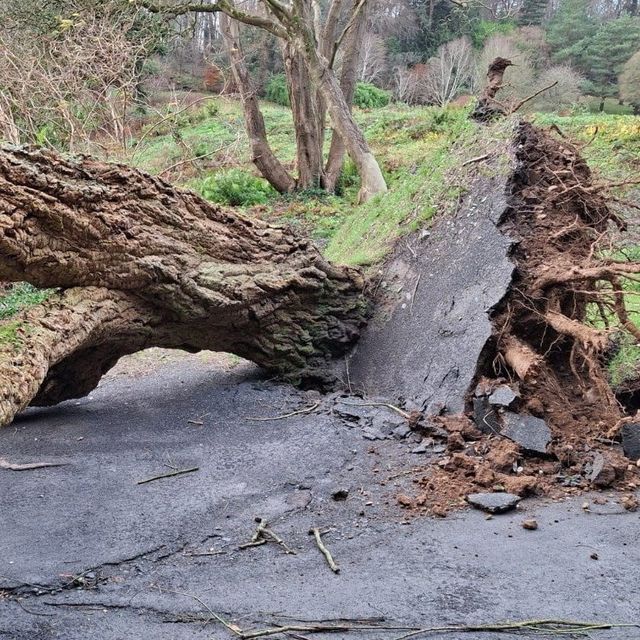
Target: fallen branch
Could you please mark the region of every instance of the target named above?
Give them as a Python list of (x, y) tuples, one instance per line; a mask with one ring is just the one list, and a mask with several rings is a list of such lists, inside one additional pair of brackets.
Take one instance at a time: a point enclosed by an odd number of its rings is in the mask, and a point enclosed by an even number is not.
[(267, 540), (263, 538), (263, 539), (252, 541), (239, 545), (238, 549), (243, 550), (265, 544), (268, 542)]
[(0, 458), (0, 469), (3, 469), (15, 471), (21, 471), (30, 470), (53, 467), (68, 466), (70, 463), (43, 462), (35, 463), (17, 464), (8, 462), (5, 458)]
[(320, 406), (320, 402), (317, 402), (309, 407), (296, 411), (290, 413), (277, 416), (273, 417), (246, 417), (245, 419), (252, 421), (274, 421), (296, 416), (297, 415), (305, 414), (310, 412), (314, 410)]
[(297, 555), (296, 551), (287, 545), (285, 541), (269, 528), (267, 521), (257, 516), (255, 520), (258, 524), (257, 528), (249, 542), (239, 545), (238, 549), (242, 550), (245, 549), (263, 545), (270, 541), (273, 541), (283, 548), (286, 554)]
[(274, 532), (270, 529), (265, 527), (263, 531), (263, 535), (269, 536), (271, 539), (283, 548), (286, 554), (297, 555), (296, 551), (288, 546), (285, 541), (281, 538)]
[(322, 541), (320, 529), (316, 527), (309, 530), (309, 535), (313, 535), (315, 539), (317, 545), (319, 549), (324, 556), (329, 566), (334, 573), (338, 574), (341, 570), (334, 560), (330, 552), (327, 548)]
[(339, 401), (340, 404), (351, 406), (379, 406), (388, 408), (396, 412), (404, 418), (408, 420), (412, 420), (412, 415), (396, 406), (389, 403), (379, 402), (374, 402), (354, 403), (343, 401)]
[(550, 89), (558, 84), (558, 80), (554, 82), (522, 100), (516, 104), (516, 106), (511, 109), (509, 113), (512, 114), (519, 110), (522, 106), (542, 93)]
[(490, 158), (492, 154), (485, 154), (480, 156), (472, 158), (473, 159), (468, 160), (461, 165), (462, 167), (482, 161)]
[(194, 472), (199, 471), (199, 467), (192, 467), (194, 468), (181, 469), (155, 476), (142, 480), (138, 481), (136, 484), (140, 485), (164, 478), (172, 477)]
[(508, 632), (520, 632), (536, 634), (545, 633), (551, 635), (583, 634), (589, 631), (604, 630), (615, 628), (639, 628), (640, 624), (632, 623), (602, 623), (571, 621), (548, 619), (550, 620), (528, 620), (517, 622), (513, 622), (473, 625), (455, 625), (436, 627), (428, 627), (407, 633), (394, 640), (406, 640), (431, 633), (442, 632), (461, 632), (465, 633), (476, 632), (486, 633), (491, 632), (503, 633)]

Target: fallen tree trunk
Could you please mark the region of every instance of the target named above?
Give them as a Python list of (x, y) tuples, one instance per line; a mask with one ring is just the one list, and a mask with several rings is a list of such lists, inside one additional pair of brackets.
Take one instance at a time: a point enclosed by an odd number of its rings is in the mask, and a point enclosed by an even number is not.
[(180, 191), (165, 182), (125, 166), (106, 164), (91, 159), (65, 160), (51, 152), (0, 147), (0, 281), (26, 281), (43, 288), (59, 288), (43, 303), (0, 324), (0, 424), (8, 424), (17, 412), (30, 404), (47, 405), (87, 394), (122, 355), (153, 346), (177, 348), (193, 352), (206, 349), (235, 353), (295, 383), (326, 383), (331, 377), (329, 362), (354, 342), (364, 321), (366, 305), (362, 296), (363, 281), (358, 271), (329, 264), (311, 242), (289, 229), (275, 227), (212, 205), (192, 193)]

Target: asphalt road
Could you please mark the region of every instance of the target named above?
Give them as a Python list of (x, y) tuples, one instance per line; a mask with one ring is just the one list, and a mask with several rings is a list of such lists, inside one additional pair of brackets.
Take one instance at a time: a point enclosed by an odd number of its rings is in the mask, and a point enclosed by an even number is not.
[[(297, 620), (371, 620), (371, 625), (420, 626), (490, 623), (507, 620), (554, 618), (623, 623), (640, 623), (640, 513), (623, 512), (613, 503), (600, 507), (604, 516), (582, 511), (583, 498), (557, 503), (525, 501), (519, 511), (490, 519), (470, 509), (444, 519), (408, 518), (392, 497), (411, 477), (385, 482), (390, 474), (417, 464), (406, 445), (393, 440), (373, 443), (363, 438), (361, 430), (332, 414), (326, 399), (314, 411), (276, 420), (250, 420), (277, 416), (313, 406), (320, 398), (263, 380), (251, 366), (222, 367), (216, 360), (185, 356), (163, 364), (143, 360), (132, 370), (109, 376), (90, 397), (54, 408), (29, 410), (0, 434), (0, 457), (13, 463), (60, 462), (65, 466), (19, 471), (0, 469), (0, 638), (15, 640), (141, 640), (223, 639), (235, 637), (211, 612), (244, 629)], [(297, 555), (271, 543), (239, 551), (237, 546), (251, 538), (257, 515), (265, 518)], [(312, 525), (331, 530), (323, 536), (342, 571), (333, 574), (307, 532)], [(395, 639), (404, 632), (367, 630), (312, 637)], [(507, 639), (516, 635), (479, 632), (430, 633), (429, 638)], [(592, 638), (640, 638), (640, 628), (621, 627), (592, 633)], [(149, 477), (195, 467), (199, 470), (138, 485)], [(524, 517), (536, 517), (540, 529), (528, 532), (520, 526)], [(331, 494), (342, 487), (350, 490), (346, 501), (335, 501)]]

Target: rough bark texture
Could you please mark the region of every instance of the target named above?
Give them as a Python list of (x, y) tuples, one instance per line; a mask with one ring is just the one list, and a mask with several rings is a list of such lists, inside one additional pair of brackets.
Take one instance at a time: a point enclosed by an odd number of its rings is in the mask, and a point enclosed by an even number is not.
[(245, 119), (245, 125), (252, 150), (252, 160), (264, 178), (280, 193), (286, 193), (295, 190), (296, 183), (273, 152), (268, 142), (264, 120), (260, 109), (257, 95), (244, 61), (244, 56), (240, 41), (238, 23), (222, 12), (219, 19), (226, 50), (230, 60), (232, 73), (242, 100)]
[(497, 56), (489, 66), (487, 74), (487, 82), (482, 94), (479, 98), (476, 106), (471, 114), (471, 118), (476, 120), (485, 122), (506, 114), (506, 110), (502, 104), (496, 100), (496, 96), (503, 86), (503, 79), (506, 69), (514, 64), (510, 60)]
[(192, 193), (179, 191), (167, 183), (125, 166), (104, 164), (87, 158), (76, 161), (66, 161), (50, 152), (0, 147), (0, 281), (27, 281), (37, 286), (62, 288), (41, 305), (0, 324), (0, 424), (5, 424), (28, 403), (50, 404), (88, 393), (120, 356), (154, 345), (196, 351), (204, 349), (233, 352), (297, 383), (323, 383), (330, 379), (328, 360), (344, 351), (356, 339), (365, 315), (361, 276), (357, 271), (328, 264), (310, 241), (287, 229), (274, 227), (213, 206)]
[(324, 129), (322, 111), (318, 93), (313, 84), (306, 64), (300, 53), (287, 42), (283, 44), (283, 56), (288, 84), (290, 88), (290, 97), (296, 141), (296, 155), (298, 174), (298, 185), (299, 189), (320, 188), (324, 183), (324, 166), (323, 155)]
[[(366, 33), (367, 15), (366, 5), (356, 16), (348, 37), (342, 64), (340, 80), (340, 86), (347, 103), (351, 108), (353, 101), (357, 80), (357, 75), (361, 57), (361, 44)], [(334, 131), (332, 136), (330, 148), (325, 171), (325, 183), (327, 190), (334, 191), (343, 166), (346, 149), (346, 145), (338, 132)]]

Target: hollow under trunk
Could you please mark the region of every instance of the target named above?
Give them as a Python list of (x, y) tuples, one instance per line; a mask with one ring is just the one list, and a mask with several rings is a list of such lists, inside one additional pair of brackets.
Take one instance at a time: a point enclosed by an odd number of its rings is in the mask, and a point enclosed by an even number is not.
[(47, 405), (87, 394), (122, 355), (155, 346), (196, 351), (206, 349), (231, 352), (251, 360), (270, 371), (298, 383), (325, 383), (331, 379), (330, 360), (354, 342), (364, 321), (366, 304), (362, 295), (363, 281), (358, 271), (329, 264), (310, 241), (290, 229), (274, 227), (207, 203), (193, 193), (180, 191), (163, 181), (125, 166), (106, 164), (86, 158), (76, 161), (63, 159), (52, 152), (0, 147), (0, 281), (27, 281), (41, 288), (59, 288), (45, 302), (0, 324), (0, 424), (9, 423), (17, 412), (30, 404)]

